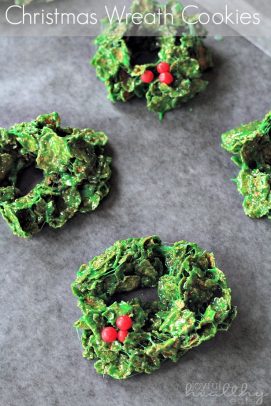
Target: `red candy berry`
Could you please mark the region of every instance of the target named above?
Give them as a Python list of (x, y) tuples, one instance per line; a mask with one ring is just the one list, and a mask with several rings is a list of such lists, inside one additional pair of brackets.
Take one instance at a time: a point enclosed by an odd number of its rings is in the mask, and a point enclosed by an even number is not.
[(165, 72), (169, 72), (170, 70), (170, 66), (169, 64), (165, 62), (162, 62), (157, 65), (157, 70), (159, 74), (160, 72), (160, 74)]
[(116, 321), (116, 325), (119, 330), (129, 330), (132, 326), (132, 319), (127, 315), (122, 315), (124, 316), (119, 316)]
[(111, 343), (117, 339), (118, 334), (115, 328), (111, 327), (106, 327), (102, 329), (101, 336), (102, 340), (107, 343)]
[(159, 77), (160, 82), (164, 83), (168, 85), (169, 85), (173, 82), (174, 78), (172, 74), (169, 72), (164, 72), (160, 74)]
[(117, 335), (118, 341), (120, 341), (122, 343), (123, 343), (128, 335), (129, 334), (127, 330), (121, 330), (119, 331), (118, 332), (118, 337)]
[(145, 83), (151, 83), (153, 81), (154, 77), (154, 75), (152, 71), (148, 70), (146, 70), (141, 76), (141, 81)]

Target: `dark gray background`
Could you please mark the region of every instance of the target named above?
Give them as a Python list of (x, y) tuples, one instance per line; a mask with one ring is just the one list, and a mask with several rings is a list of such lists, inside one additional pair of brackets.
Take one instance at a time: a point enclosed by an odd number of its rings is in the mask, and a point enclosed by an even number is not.
[[(0, 340), (1, 344), (1, 405), (14, 406), (61, 405), (65, 406), (90, 405), (162, 405), (167, 403), (173, 406), (247, 404), (243, 397), (212, 396), (200, 397), (186, 396), (185, 389), (188, 383), (247, 384), (250, 392), (263, 391), (266, 395), (263, 404), (270, 405), (270, 337), (271, 223), (267, 220), (252, 220), (246, 217), (242, 209), (241, 198), (230, 179), (236, 175), (238, 169), (230, 162), (230, 156), (220, 148), (220, 134), (226, 130), (253, 119), (261, 118), (270, 108), (270, 59), (245, 40), (235, 37), (219, 42), (208, 39), (215, 56), (216, 68), (209, 74), (210, 84), (206, 92), (178, 110), (168, 113), (161, 124), (153, 113), (147, 112), (144, 101), (113, 105), (106, 99), (104, 85), (95, 78), (95, 72), (87, 64), (93, 49), (88, 38), (18, 38), (0, 39), (0, 95), (1, 105), (0, 126), (5, 127), (18, 122), (32, 119), (41, 113), (59, 111), (65, 125), (94, 128), (105, 131), (110, 137), (114, 166), (111, 192), (95, 213), (77, 216), (61, 230), (45, 229), (30, 241), (14, 237), (4, 221), (0, 219), (1, 297)], [(78, 267), (118, 239), (158, 233), (164, 241), (171, 242), (182, 239), (194, 241), (215, 253), (218, 265), (226, 274), (233, 293), (233, 302), (239, 307), (239, 314), (228, 333), (221, 333), (213, 340), (190, 352), (177, 364), (167, 363), (157, 372), (149, 376), (136, 376), (126, 381), (116, 381), (96, 375), (92, 363), (81, 358), (81, 346), (72, 323), (81, 315), (69, 288)]]

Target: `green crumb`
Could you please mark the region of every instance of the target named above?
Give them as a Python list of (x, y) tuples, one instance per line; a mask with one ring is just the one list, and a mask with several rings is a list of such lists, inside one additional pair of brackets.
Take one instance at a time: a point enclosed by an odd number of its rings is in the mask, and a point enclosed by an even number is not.
[[(185, 241), (176, 242), (172, 245), (164, 245), (156, 235), (144, 238), (132, 238), (116, 242), (103, 253), (95, 257), (87, 264), (82, 265), (72, 286), (72, 291), (78, 299), (78, 305), (82, 312), (82, 316), (75, 324), (75, 328), (82, 330), (83, 357), (96, 361), (94, 365), (97, 373), (110, 376), (116, 379), (124, 379), (136, 373), (151, 373), (160, 368), (162, 362), (168, 359), (176, 361), (189, 350), (214, 337), (218, 331), (227, 330), (236, 315), (236, 309), (231, 303), (231, 291), (227, 284), (225, 275), (216, 266), (213, 254), (205, 251), (195, 244)], [(110, 344), (102, 340), (101, 331), (106, 327), (115, 327), (117, 318), (127, 314), (132, 320), (132, 326), (124, 342), (114, 340)], [(141, 288), (157, 288), (158, 300), (144, 302), (138, 297), (128, 300), (116, 300), (116, 295), (126, 292), (134, 291)]]
[(238, 191), (244, 196), (243, 207), (246, 214), (252, 218), (260, 218), (266, 216), (271, 219), (271, 196), (270, 192), (271, 178), (271, 113), (270, 111), (262, 121), (255, 121), (230, 131), (222, 135), (222, 147), (233, 155), (231, 160), (241, 169), (235, 181)]
[[(160, 120), (166, 112), (176, 108), (182, 103), (186, 102), (205, 89), (208, 83), (203, 78), (203, 72), (213, 66), (210, 52), (204, 45), (203, 40), (206, 34), (199, 22), (193, 25), (186, 22), (195, 23), (195, 16), (187, 16), (185, 22), (182, 17), (183, 6), (178, 2), (172, 1), (161, 5), (155, 1), (149, 0), (134, 0), (131, 9), (132, 13), (139, 12), (143, 15), (150, 13), (167, 12), (174, 16), (174, 24), (159, 24), (155, 26), (134, 25), (131, 19), (127, 21), (107, 23), (104, 32), (96, 38), (97, 51), (91, 62), (96, 69), (97, 77), (104, 83), (107, 90), (109, 100), (114, 101), (128, 102), (132, 97), (145, 98), (148, 110), (158, 113)], [(175, 80), (169, 85), (159, 80), (156, 68), (161, 61), (170, 64), (170, 72)], [(146, 70), (150, 70), (154, 75), (154, 79), (149, 83), (144, 83), (141, 77)]]
[[(60, 117), (56, 112), (39, 116), (36, 120), (15, 125), (8, 129), (0, 128), (0, 212), (15, 234), (20, 237), (29, 237), (38, 232), (46, 223), (51, 227), (58, 228), (64, 225), (77, 212), (85, 213), (96, 209), (101, 201), (109, 192), (108, 181), (111, 175), (111, 158), (104, 154), (104, 148), (108, 141), (108, 137), (103, 133), (88, 129), (64, 128), (60, 127)], [(18, 182), (23, 171), (31, 167), (42, 172), (42, 180), (28, 193), (24, 195), (18, 186)]]

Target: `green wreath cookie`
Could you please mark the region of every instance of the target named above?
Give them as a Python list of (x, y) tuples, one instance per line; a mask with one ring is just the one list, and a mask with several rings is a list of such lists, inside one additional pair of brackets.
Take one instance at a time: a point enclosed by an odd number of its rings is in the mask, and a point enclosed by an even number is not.
[(240, 168), (240, 172), (235, 180), (238, 191), (244, 196), (243, 207), (246, 215), (253, 218), (259, 218), (265, 216), (271, 217), (271, 195), (270, 191), (271, 181), (271, 112), (266, 115), (263, 121), (255, 121), (230, 131), (222, 135), (222, 147), (233, 155), (232, 160)]
[[(95, 369), (100, 374), (107, 374), (116, 379), (124, 379), (135, 373), (151, 373), (160, 367), (161, 363), (167, 359), (176, 361), (190, 349), (213, 337), (219, 330), (227, 330), (236, 314), (236, 308), (231, 305), (231, 291), (228, 287), (225, 275), (216, 267), (213, 254), (204, 251), (195, 244), (184, 241), (177, 242), (171, 246), (163, 244), (157, 236), (142, 238), (132, 238), (117, 242), (102, 254), (92, 259), (88, 265), (82, 265), (72, 286), (72, 291), (78, 299), (78, 304), (83, 314), (75, 324), (76, 328), (82, 330), (83, 357), (96, 360)], [(127, 301), (116, 301), (114, 295), (139, 289), (157, 287), (158, 301), (144, 302), (137, 298)]]
[[(85, 213), (96, 209), (103, 197), (107, 195), (109, 191), (108, 182), (111, 174), (110, 165), (112, 159), (104, 154), (104, 147), (107, 143), (108, 139), (104, 133), (88, 129), (60, 128), (60, 116), (55, 113), (40, 116), (34, 121), (14, 125), (8, 130), (0, 128), (0, 212), (16, 235), (22, 237), (28, 237), (38, 232), (46, 224), (55, 228), (61, 227), (77, 212)], [(28, 167), (33, 167), (42, 171), (43, 180), (24, 196), (18, 186), (18, 181), (22, 172)]]
[(185, 22), (182, 17), (183, 8), (179, 2), (171, 1), (163, 5), (151, 0), (138, 0), (133, 2), (132, 13), (141, 12), (144, 16), (149, 13), (168, 12), (174, 16), (174, 23), (162, 24), (154, 26), (133, 25), (132, 20), (120, 22), (113, 22), (109, 24), (103, 33), (97, 37), (95, 42), (98, 47), (97, 51), (92, 61), (99, 79), (104, 82), (108, 93), (108, 98), (113, 102), (120, 101), (125, 102), (134, 97), (145, 97), (147, 102), (147, 108), (151, 111), (159, 113), (161, 118), (168, 111), (187, 101), (206, 88), (207, 82), (202, 79), (202, 73), (213, 65), (209, 52), (205, 47), (202, 40), (205, 33), (198, 23), (194, 25), (196, 17), (186, 17)]

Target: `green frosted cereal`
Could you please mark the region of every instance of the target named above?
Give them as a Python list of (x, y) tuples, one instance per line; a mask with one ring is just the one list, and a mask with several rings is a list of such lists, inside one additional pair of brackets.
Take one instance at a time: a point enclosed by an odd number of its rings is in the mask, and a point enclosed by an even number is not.
[[(108, 181), (111, 175), (111, 158), (104, 154), (104, 146), (108, 143), (108, 138), (104, 133), (95, 131), (91, 129), (61, 128), (59, 115), (54, 113), (39, 116), (36, 120), (15, 125), (7, 130), (0, 127), (0, 212), (11, 228), (16, 236), (29, 237), (38, 232), (46, 224), (55, 228), (61, 227), (78, 212), (85, 213), (96, 209), (100, 202), (109, 192)], [(18, 178), (24, 169), (33, 167), (42, 171), (43, 179), (28, 193), (24, 196), (18, 186)]]
[[(104, 31), (96, 39), (97, 50), (92, 60), (92, 64), (96, 69), (97, 77), (104, 83), (108, 93), (108, 98), (113, 102), (120, 101), (125, 102), (134, 97), (145, 97), (148, 109), (159, 114), (161, 119), (166, 111), (173, 109), (192, 98), (206, 88), (207, 82), (202, 77), (205, 70), (212, 66), (212, 60), (209, 52), (203, 43), (205, 33), (199, 23), (191, 25), (187, 21), (195, 23), (195, 16), (186, 17), (186, 22), (182, 17), (183, 6), (179, 2), (170, 1), (166, 4), (161, 5), (151, 0), (139, 0), (132, 3), (132, 13), (139, 12), (143, 15), (160, 11), (166, 11), (174, 16), (174, 24), (159, 24), (155, 27), (151, 26), (133, 25), (132, 21), (107, 23)], [(170, 72), (174, 80), (170, 85), (160, 81), (156, 68), (160, 62), (167, 62), (170, 66)], [(142, 82), (142, 76), (147, 69), (154, 73), (154, 79), (149, 83)]]
[(271, 197), (270, 193), (271, 177), (271, 112), (266, 115), (263, 121), (255, 121), (242, 126), (227, 132), (222, 135), (222, 147), (233, 155), (232, 160), (240, 169), (239, 173), (235, 181), (238, 190), (244, 197), (243, 206), (245, 214), (252, 218), (259, 218), (265, 216), (271, 219)]
[[(93, 259), (87, 264), (82, 265), (72, 286), (72, 290), (77, 299), (83, 316), (74, 324), (76, 328), (82, 330), (83, 357), (96, 360), (95, 368), (98, 373), (103, 375), (107, 374), (116, 379), (124, 379), (135, 373), (151, 373), (159, 368), (162, 362), (167, 359), (176, 361), (190, 349), (215, 336), (218, 331), (227, 330), (236, 315), (236, 309), (231, 303), (231, 291), (228, 287), (225, 275), (216, 267), (213, 254), (204, 251), (194, 243), (184, 241), (176, 242), (172, 246), (163, 244), (158, 236), (142, 238), (132, 238), (116, 242), (103, 253)], [(129, 316), (132, 320), (132, 327), (123, 343), (118, 340), (108, 343), (102, 340), (101, 331), (108, 326), (115, 328), (117, 318), (123, 315)], [(125, 292), (130, 292), (138, 288), (157, 288), (158, 300), (144, 302), (139, 297), (128, 300), (115, 300), (116, 295)]]

